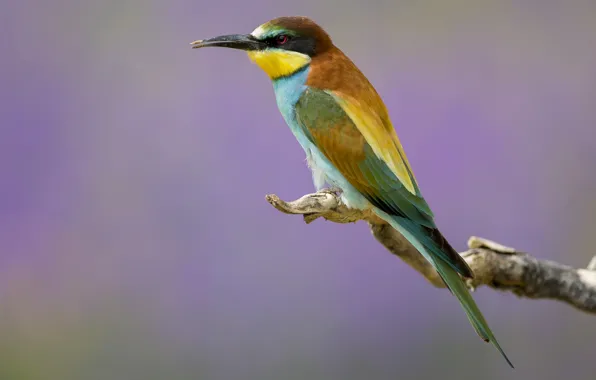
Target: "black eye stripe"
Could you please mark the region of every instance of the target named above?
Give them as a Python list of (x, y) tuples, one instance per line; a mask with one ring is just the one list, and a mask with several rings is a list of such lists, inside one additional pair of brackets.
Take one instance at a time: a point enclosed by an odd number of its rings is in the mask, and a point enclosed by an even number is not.
[[(271, 37), (268, 38), (264, 41), (270, 46), (274, 46), (286, 44), (294, 38), (294, 37), (285, 34), (281, 34)], [(283, 38), (283, 41), (279, 40)]]
[[(278, 35), (267, 38), (264, 41), (269, 48), (274, 48), (297, 52), (311, 56), (311, 57), (315, 55), (315, 37), (295, 36), (282, 33)], [(278, 39), (281, 37), (285, 37), (283, 42)]]

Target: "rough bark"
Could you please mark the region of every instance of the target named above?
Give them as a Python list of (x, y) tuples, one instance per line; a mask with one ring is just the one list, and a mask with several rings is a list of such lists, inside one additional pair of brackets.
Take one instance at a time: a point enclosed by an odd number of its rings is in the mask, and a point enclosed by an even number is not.
[[(484, 285), (503, 291), (509, 291), (521, 297), (537, 299), (552, 299), (562, 301), (582, 311), (596, 314), (596, 255), (586, 269), (577, 269), (551, 261), (538, 259), (528, 254), (486, 239), (472, 236), (468, 241), (468, 250), (461, 253), (474, 272), (474, 280), (466, 280), (471, 289)], [(266, 200), (278, 210), (287, 214), (298, 214), (303, 216), (306, 223), (310, 223), (319, 218), (323, 218), (336, 223), (352, 223), (362, 220), (367, 222), (375, 238), (389, 250), (421, 274), (431, 283), (437, 287), (446, 287), (431, 266), (401, 234), (370, 212), (349, 209), (344, 205), (334, 190), (324, 190), (319, 192), (306, 195), (292, 202), (285, 202), (275, 195), (267, 195)]]

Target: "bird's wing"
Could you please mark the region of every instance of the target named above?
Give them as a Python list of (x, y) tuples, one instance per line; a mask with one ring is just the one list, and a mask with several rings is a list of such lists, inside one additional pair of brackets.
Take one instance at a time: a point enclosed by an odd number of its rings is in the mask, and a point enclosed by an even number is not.
[(303, 129), (305, 134), (354, 187), (375, 206), (391, 215), (405, 217), (423, 226), (434, 228), (433, 215), (428, 205), (421, 195), (402, 147), (391, 125), (383, 122), (381, 118), (368, 108), (364, 108), (355, 100), (333, 92), (308, 87), (298, 101), (295, 109), (297, 121)]
[(491, 341), (513, 368), (511, 363), (503, 351), (460, 276), (471, 278), (473, 274), (467, 263), (446, 241), (434, 224), (432, 214), (427, 204), (421, 196), (402, 148), (389, 122), (383, 122), (383, 117), (376, 115), (375, 111), (341, 94), (307, 87), (295, 106), (295, 116), (304, 133), (321, 152), (354, 187), (375, 206), (388, 215), (386, 219), (380, 215), (405, 237), (429, 262), (436, 270), (447, 286), (460, 302), (477, 333), (486, 341)]

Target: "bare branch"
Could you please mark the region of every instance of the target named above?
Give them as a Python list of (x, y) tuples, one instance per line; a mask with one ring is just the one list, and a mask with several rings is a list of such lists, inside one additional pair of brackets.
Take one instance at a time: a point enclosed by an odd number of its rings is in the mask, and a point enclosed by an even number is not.
[[(471, 289), (484, 285), (503, 291), (509, 291), (521, 297), (537, 299), (553, 299), (565, 302), (583, 311), (596, 314), (596, 255), (586, 269), (577, 269), (551, 261), (537, 259), (528, 254), (492, 241), (473, 236), (468, 241), (469, 250), (461, 253), (475, 274), (474, 280), (468, 280), (468, 284)], [(292, 202), (285, 202), (275, 195), (267, 195), (266, 200), (282, 213), (303, 215), (305, 222), (310, 223), (321, 217), (336, 223), (353, 223), (363, 219), (368, 223), (374, 237), (390, 251), (420, 273), (431, 283), (437, 287), (446, 287), (435, 270), (401, 234), (371, 212), (349, 209), (343, 205), (335, 190), (323, 190), (316, 193), (306, 195)]]

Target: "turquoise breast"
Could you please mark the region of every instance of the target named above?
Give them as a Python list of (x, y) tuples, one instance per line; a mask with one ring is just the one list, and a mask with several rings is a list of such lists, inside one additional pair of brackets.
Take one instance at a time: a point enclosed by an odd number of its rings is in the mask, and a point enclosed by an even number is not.
[(305, 152), (308, 165), (312, 171), (314, 185), (317, 190), (324, 188), (326, 183), (332, 186), (342, 189), (342, 200), (348, 207), (360, 209), (365, 209), (370, 207), (369, 203), (345, 178), (335, 167), (306, 136), (302, 128), (298, 123), (295, 116), (295, 106), (303, 93), (307, 89), (306, 82), (311, 68), (308, 66), (290, 76), (277, 79), (273, 81), (273, 85), (279, 110), (294, 135)]

